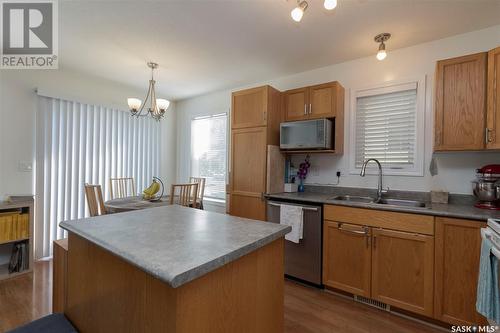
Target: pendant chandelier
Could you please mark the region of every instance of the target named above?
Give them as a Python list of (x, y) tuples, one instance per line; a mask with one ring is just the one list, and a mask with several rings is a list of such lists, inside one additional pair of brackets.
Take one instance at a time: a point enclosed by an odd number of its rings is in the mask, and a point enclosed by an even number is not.
[[(149, 86), (144, 102), (137, 98), (128, 98), (127, 101), (132, 115), (137, 117), (150, 115), (154, 119), (158, 121), (163, 117), (170, 104), (169, 100), (163, 99), (158, 99), (156, 98), (154, 74), (154, 70), (159, 67), (157, 63), (149, 62), (148, 61), (147, 65), (151, 70), (151, 78), (149, 82)], [(151, 104), (145, 113), (144, 111), (145, 105), (148, 103), (148, 98)]]

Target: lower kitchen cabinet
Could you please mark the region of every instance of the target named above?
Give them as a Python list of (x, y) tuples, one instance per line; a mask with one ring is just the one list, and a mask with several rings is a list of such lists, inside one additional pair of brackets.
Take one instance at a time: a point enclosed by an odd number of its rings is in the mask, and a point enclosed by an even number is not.
[(370, 288), (371, 284), (371, 251), (370, 228), (361, 226), (329, 221), (325, 221), (324, 227), (323, 274), (323, 284), (327, 286), (335, 288), (361, 296), (370, 297), (371, 292)]
[(433, 217), (423, 215), (363, 209), (331, 205), (324, 206), (323, 258), (323, 284), (328, 287), (367, 297), (413, 313), (436, 319), (449, 324), (462, 326), (487, 325), (487, 320), (475, 310), (477, 284), (479, 268), (481, 241), (481, 228), (487, 227), (485, 222), (453, 218)]
[(372, 289), (371, 298), (419, 314), (429, 316), (433, 316), (433, 301), (434, 259), (434, 237), (426, 235), (381, 229), (372, 229)]
[(477, 313), (475, 309), (477, 284), (480, 255), (481, 240), (480, 229), (487, 225), (483, 222), (437, 217), (435, 227), (436, 246), (435, 253), (435, 303), (434, 318), (455, 325), (463, 325), (486, 324), (486, 319)]

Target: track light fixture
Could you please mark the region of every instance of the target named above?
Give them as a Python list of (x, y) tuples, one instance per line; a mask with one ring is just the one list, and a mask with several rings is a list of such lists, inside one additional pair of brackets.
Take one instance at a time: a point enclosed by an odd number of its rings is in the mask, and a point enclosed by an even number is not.
[(382, 61), (383, 60), (385, 59), (387, 55), (386, 50), (385, 42), (391, 37), (391, 34), (389, 33), (382, 33), (374, 37), (375, 42), (380, 43), (379, 48), (379, 49), (376, 56), (378, 60)]
[(324, 8), (328, 10), (332, 10), (336, 8), (337, 6), (337, 0), (325, 0), (324, 3)]
[[(308, 7), (309, 5), (307, 1), (305, 0), (297, 0), (297, 5), (291, 12), (291, 16), (294, 21), (299, 22), (302, 20), (304, 13)], [(328, 10), (332, 10), (336, 8), (338, 0), (324, 0), (324, 8)]]
[(302, 18), (304, 13), (308, 7), (308, 5), (307, 1), (303, 0), (302, 1), (298, 0), (297, 1), (297, 7), (294, 8), (291, 12), (291, 16), (294, 21), (299, 22), (300, 22)]

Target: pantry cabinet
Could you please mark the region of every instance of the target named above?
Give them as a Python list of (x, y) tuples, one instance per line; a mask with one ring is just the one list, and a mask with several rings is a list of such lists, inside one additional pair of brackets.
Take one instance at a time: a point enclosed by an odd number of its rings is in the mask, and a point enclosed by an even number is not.
[(373, 229), (372, 234), (373, 249), (372, 262), (372, 298), (408, 311), (432, 317), (433, 311), (434, 255), (434, 237), (426, 235), (383, 229)]
[(268, 104), (268, 93), (267, 86), (259, 87), (236, 92), (232, 93), (232, 102), (231, 127), (232, 129), (262, 126), (266, 126), (267, 122)]
[(450, 218), (436, 217), (435, 236), (436, 240), (435, 251), (435, 297), (434, 318), (455, 325), (465, 325), (486, 324), (485, 318), (478, 314), (475, 308), (476, 293), (479, 268), (481, 241), (480, 229), (486, 226), (484, 222)]
[(488, 149), (500, 149), (500, 75), (500, 47), (488, 52), (488, 58), (487, 88), (488, 89), (487, 98), (487, 127), (486, 129), (487, 141), (486, 145)]
[(456, 58), (438, 61), (436, 69), (435, 114), (435, 127), (434, 150), (439, 151), (474, 150), (480, 150), (485, 148), (486, 115), (486, 80), (487, 54), (486, 52)]
[(229, 185), (228, 189), (229, 203), (229, 214), (259, 220), (266, 220), (266, 209), (264, 196), (267, 186), (267, 163), (268, 145), (279, 145), (279, 125), (283, 119), (281, 109), (281, 93), (270, 86), (265, 86), (234, 92), (232, 95), (231, 128)]
[(323, 258), (324, 265), (323, 274), (323, 283), (328, 286), (346, 291), (360, 296), (370, 297), (371, 293), (371, 239), (370, 228), (356, 225), (325, 221), (324, 229)]

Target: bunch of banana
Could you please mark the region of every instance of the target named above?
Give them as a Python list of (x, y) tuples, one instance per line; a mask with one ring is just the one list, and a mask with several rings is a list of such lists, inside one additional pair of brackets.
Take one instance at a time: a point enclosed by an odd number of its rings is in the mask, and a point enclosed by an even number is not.
[(143, 192), (143, 197), (145, 200), (149, 200), (153, 199), (160, 189), (160, 185), (154, 178), (153, 181), (151, 185), (146, 189)]

